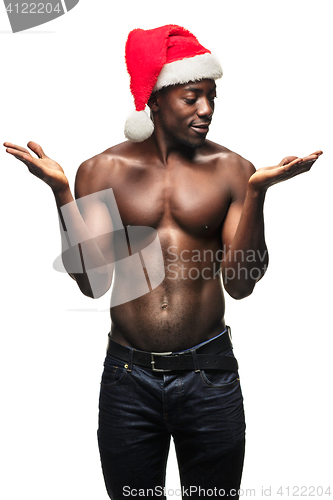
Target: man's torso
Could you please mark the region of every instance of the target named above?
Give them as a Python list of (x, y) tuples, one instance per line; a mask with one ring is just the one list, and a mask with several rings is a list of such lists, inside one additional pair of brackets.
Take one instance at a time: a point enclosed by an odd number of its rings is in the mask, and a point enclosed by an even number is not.
[[(114, 340), (122, 344), (149, 351), (175, 351), (188, 348), (212, 337), (224, 330), (224, 299), (220, 272), (223, 244), (221, 234), (224, 220), (233, 196), (233, 184), (243, 173), (239, 155), (207, 140), (205, 146), (194, 152), (193, 158), (184, 159), (178, 153), (170, 154), (167, 164), (163, 164), (142, 145), (126, 142), (114, 147), (95, 157), (91, 175), (98, 176), (98, 190), (112, 188), (123, 226), (148, 226), (157, 231), (164, 259), (165, 278), (160, 285), (140, 297), (111, 308), (111, 333)], [(117, 294), (117, 286), (113, 286), (112, 294)], [(115, 248), (115, 262), (117, 257)]]

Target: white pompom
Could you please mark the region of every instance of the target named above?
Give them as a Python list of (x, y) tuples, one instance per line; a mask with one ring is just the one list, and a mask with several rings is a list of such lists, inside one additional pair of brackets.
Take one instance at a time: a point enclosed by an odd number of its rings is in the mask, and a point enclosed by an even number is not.
[(141, 142), (149, 138), (152, 134), (154, 130), (154, 125), (152, 121), (148, 115), (145, 110), (139, 111), (134, 110), (127, 119), (125, 125), (124, 133), (126, 138), (134, 142)]

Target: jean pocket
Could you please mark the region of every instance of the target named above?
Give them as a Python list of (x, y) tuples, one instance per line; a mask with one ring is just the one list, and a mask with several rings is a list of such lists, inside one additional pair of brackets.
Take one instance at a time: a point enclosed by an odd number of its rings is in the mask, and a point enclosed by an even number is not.
[[(213, 388), (228, 389), (239, 383), (239, 376), (238, 372), (226, 370), (200, 370), (201, 378), (206, 385)], [(222, 352), (221, 355), (226, 356), (234, 357), (232, 348), (228, 348), (228, 349)]]
[(200, 372), (201, 378), (206, 385), (213, 388), (228, 389), (235, 385), (239, 383), (238, 372), (232, 372), (224, 370), (201, 370)]
[(127, 374), (127, 370), (124, 366), (125, 363), (120, 360), (107, 356), (104, 362), (104, 368), (101, 381), (101, 387), (105, 388), (109, 388), (119, 384), (124, 380)]

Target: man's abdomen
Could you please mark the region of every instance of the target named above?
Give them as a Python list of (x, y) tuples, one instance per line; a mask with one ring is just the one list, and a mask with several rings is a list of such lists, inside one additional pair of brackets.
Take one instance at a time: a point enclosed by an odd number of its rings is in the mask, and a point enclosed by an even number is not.
[[(224, 299), (222, 285), (219, 270), (220, 263), (215, 261), (210, 263), (190, 261), (186, 263), (177, 261), (165, 268), (165, 278), (161, 284), (153, 290), (135, 299), (111, 308), (112, 325), (111, 329), (112, 337), (115, 341), (141, 350), (162, 352), (167, 351), (174, 351), (189, 348), (216, 335), (224, 330)], [(117, 279), (111, 295), (117, 295)], [(118, 289), (126, 285), (122, 282)], [(131, 287), (130, 281), (126, 287)], [(132, 276), (131, 280), (135, 281), (135, 277)]]

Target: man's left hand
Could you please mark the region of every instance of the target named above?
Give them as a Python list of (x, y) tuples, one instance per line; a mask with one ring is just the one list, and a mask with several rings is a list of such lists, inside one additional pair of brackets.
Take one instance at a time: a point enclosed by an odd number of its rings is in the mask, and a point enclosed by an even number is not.
[(320, 150), (312, 154), (303, 158), (299, 158), (295, 156), (290, 156), (286, 157), (276, 166), (260, 168), (249, 178), (249, 185), (254, 191), (263, 193), (272, 185), (289, 179), (309, 170), (322, 153)]

